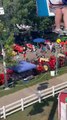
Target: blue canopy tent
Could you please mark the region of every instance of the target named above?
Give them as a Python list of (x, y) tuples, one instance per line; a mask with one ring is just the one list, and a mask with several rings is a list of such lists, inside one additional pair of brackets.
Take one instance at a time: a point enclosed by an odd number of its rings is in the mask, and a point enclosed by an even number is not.
[(44, 43), (45, 39), (41, 38), (37, 38), (33, 40), (33, 42), (38, 43)]
[(36, 67), (36, 65), (25, 61), (22, 61), (18, 63), (18, 65), (11, 67), (12, 70), (18, 73), (24, 72), (30, 70), (37, 68)]

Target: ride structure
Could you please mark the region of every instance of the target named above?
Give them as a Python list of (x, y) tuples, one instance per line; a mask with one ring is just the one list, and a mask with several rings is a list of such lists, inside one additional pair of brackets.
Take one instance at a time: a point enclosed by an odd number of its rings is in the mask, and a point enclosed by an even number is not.
[(42, 17), (45, 16), (54, 16), (54, 13), (53, 13), (51, 8), (49, 8), (49, 1), (47, 0), (36, 0), (36, 4), (37, 12), (38, 16)]

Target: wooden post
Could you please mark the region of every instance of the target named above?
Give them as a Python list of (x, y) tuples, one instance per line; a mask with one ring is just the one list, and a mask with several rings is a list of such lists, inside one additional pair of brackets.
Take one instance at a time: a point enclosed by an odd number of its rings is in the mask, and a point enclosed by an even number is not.
[(38, 95), (39, 103), (41, 103), (41, 93), (42, 92), (38, 91)]
[(5, 106), (3, 106), (3, 118), (6, 119), (6, 115)]
[(23, 112), (24, 110), (24, 102), (22, 98), (21, 99), (21, 106)]
[(54, 96), (54, 86), (52, 87), (53, 93), (53, 98)]

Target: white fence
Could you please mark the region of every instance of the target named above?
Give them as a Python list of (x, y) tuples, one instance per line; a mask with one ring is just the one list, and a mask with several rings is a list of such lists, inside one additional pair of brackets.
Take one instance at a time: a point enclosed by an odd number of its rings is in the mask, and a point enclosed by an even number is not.
[(40, 91), (39, 91), (36, 93), (24, 98), (22, 98), (19, 100), (11, 104), (4, 106), (1, 108), (0, 109), (0, 118), (2, 118), (6, 119), (7, 116), (12, 114), (13, 113), (18, 112), (16, 111), (22, 110), (23, 112), (24, 108), (25, 108), (37, 102), (41, 103), (41, 100), (45, 99), (51, 96), (55, 96), (53, 95), (57, 94), (66, 88), (67, 88), (67, 82), (66, 82), (59, 84), (55, 86), (53, 86), (47, 89)]

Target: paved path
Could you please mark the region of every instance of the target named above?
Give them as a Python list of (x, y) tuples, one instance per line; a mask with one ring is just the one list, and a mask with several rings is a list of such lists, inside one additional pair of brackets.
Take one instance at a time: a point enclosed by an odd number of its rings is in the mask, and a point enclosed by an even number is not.
[[(37, 84), (33, 86), (28, 88), (26, 88), (22, 90), (20, 90), (16, 92), (9, 95), (6, 95), (6, 96), (0, 98), (0, 107), (2, 107), (3, 105), (6, 105), (16, 101), (22, 98), (26, 97), (34, 93), (37, 93), (38, 87), (39, 89), (45, 89), (45, 86), (46, 84), (48, 85), (47, 87), (50, 87), (61, 83), (67, 81), (67, 74), (64, 74), (58, 77), (55, 77), (55, 78), (49, 80), (49, 81), (45, 81), (45, 82), (39, 84)], [(42, 86), (42, 88), (40, 88)], [(40, 87), (39, 87), (40, 86)]]

